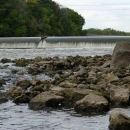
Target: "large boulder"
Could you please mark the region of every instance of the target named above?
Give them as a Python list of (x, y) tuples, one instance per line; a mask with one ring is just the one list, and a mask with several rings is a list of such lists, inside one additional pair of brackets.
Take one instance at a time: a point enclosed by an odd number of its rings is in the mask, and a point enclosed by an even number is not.
[(125, 67), (130, 65), (130, 42), (123, 41), (125, 42), (121, 41), (123, 42), (117, 42), (116, 46), (115, 47), (113, 52), (111, 66), (112, 68)]
[(35, 110), (42, 109), (47, 106), (48, 107), (55, 107), (62, 103), (64, 101), (64, 97), (55, 95), (54, 93), (50, 92), (45, 92), (41, 93), (35, 97), (30, 101), (29, 106), (31, 109), (37, 109)]
[(94, 93), (91, 93), (87, 95), (82, 99), (80, 100), (75, 103), (75, 110), (77, 111), (81, 111), (89, 113), (94, 112), (98, 113), (101, 112), (108, 111), (109, 109), (109, 104), (107, 100), (102, 96), (98, 95)]
[(112, 111), (110, 115), (109, 121), (110, 125), (109, 123), (109, 129), (112, 130), (130, 130), (130, 117), (127, 116), (118, 111), (114, 110), (115, 111)]

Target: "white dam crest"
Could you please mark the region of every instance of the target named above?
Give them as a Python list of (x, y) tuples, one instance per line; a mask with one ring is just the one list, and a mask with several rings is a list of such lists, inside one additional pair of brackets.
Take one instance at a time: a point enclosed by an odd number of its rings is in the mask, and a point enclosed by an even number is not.
[(76, 36), (78, 37), (74, 36), (76, 37), (48, 37), (44, 39), (41, 39), (41, 37), (10, 37), (0, 38), (0, 49), (35, 49), (52, 48), (96, 48), (114, 48), (116, 42), (121, 41), (130, 41), (130, 37), (128, 36)]

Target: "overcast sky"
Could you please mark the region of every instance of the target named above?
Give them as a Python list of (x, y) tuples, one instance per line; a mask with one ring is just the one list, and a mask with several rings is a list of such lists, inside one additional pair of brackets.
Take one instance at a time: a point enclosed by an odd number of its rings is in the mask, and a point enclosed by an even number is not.
[(72, 9), (80, 14), (84, 17), (86, 23), (85, 24), (83, 27), (83, 29), (94, 28), (103, 29), (107, 28), (111, 28), (117, 30), (128, 32), (130, 32), (130, 0), (52, 0), (59, 4)]

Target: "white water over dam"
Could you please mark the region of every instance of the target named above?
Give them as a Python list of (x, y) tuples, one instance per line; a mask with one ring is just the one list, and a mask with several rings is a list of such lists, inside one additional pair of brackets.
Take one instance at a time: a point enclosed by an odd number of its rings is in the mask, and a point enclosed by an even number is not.
[(34, 49), (51, 48), (96, 48), (114, 48), (115, 44), (119, 41), (130, 41), (130, 36), (73, 36), (75, 37), (70, 36), (72, 37), (48, 37), (43, 39), (40, 37), (4, 37), (0, 38), (0, 48), (3, 49), (24, 49)]

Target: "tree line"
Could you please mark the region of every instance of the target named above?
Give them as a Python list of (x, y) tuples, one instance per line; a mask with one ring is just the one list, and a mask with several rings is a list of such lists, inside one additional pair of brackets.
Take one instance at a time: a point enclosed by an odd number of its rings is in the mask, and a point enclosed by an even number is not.
[(130, 36), (130, 32), (127, 32), (116, 30), (110, 28), (102, 29), (104, 30), (93, 28), (89, 28), (91, 29), (85, 30), (87, 31), (87, 35), (109, 35), (122, 36)]
[(0, 37), (15, 37), (21, 36), (19, 37), (30, 36), (44, 36), (42, 35), (51, 36), (72, 36), (87, 35), (87, 31), (86, 30), (82, 30), (82, 28), (85, 23), (85, 21), (83, 17), (72, 9), (60, 7), (57, 3), (51, 0), (0, 0)]

